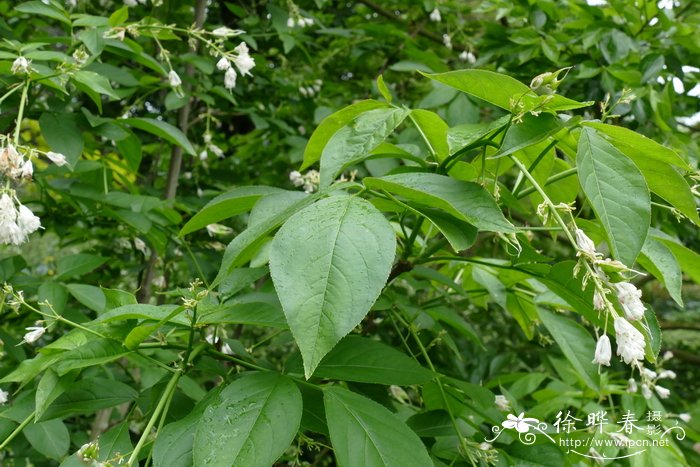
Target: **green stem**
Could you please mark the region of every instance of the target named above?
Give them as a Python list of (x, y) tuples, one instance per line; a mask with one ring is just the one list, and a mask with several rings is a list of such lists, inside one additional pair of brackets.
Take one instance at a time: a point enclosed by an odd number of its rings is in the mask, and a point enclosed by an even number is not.
[(24, 110), (29, 86), (29, 82), (25, 81), (22, 92), (18, 113), (16, 124), (14, 139), (16, 145), (20, 144), (19, 143), (19, 139), (21, 130), (21, 125), (23, 118)]
[[(544, 186), (551, 184), (568, 177), (577, 173), (577, 169), (576, 167), (560, 172), (550, 177), (545, 181)], [(536, 187), (532, 186), (522, 190), (514, 196), (518, 199), (521, 199), (526, 196), (536, 191)]]
[(33, 411), (6, 439), (0, 444), (0, 452), (21, 432), (22, 432), (25, 427), (35, 418), (36, 411)]

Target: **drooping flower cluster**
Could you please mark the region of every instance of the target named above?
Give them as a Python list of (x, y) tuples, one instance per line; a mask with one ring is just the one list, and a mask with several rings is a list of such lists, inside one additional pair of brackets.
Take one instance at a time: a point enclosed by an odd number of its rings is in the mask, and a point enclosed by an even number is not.
[(320, 92), (323, 82), (322, 80), (316, 79), (312, 85), (307, 86), (303, 86), (303, 85), (299, 87), (299, 92), (302, 96), (307, 97), (312, 97)]
[(304, 17), (299, 15), (295, 18), (290, 16), (287, 21), (287, 28), (293, 28), (297, 26), (302, 28), (314, 25), (314, 20), (309, 17)]
[(31, 179), (33, 174), (33, 165), (30, 158), (25, 159), (19, 152), (14, 145), (8, 142), (7, 145), (0, 150), (0, 173), (6, 177), (16, 180), (24, 178), (25, 179)]
[(473, 52), (464, 50), (466, 51), (462, 51), (459, 55), (460, 60), (465, 61), (470, 64), (472, 65), (476, 63), (476, 57)]
[(238, 46), (234, 48), (234, 53), (222, 55), (216, 65), (217, 69), (224, 72), (224, 85), (226, 89), (233, 89), (235, 86), (237, 78), (237, 73), (231, 62), (232, 62), (239, 71), (242, 76), (251, 76), (250, 70), (255, 66), (254, 60), (250, 55), (246, 42), (241, 42)]
[(20, 203), (16, 198), (14, 191), (10, 190), (9, 192), (4, 192), (0, 197), (0, 244), (8, 244), (19, 245), (25, 242), (30, 234), (34, 232), (41, 227), (40, 219), (28, 208)]
[(644, 359), (645, 340), (643, 335), (631, 324), (624, 317), (616, 317), (614, 320), (614, 326), (617, 342), (617, 354), (625, 363), (630, 364), (637, 363)]

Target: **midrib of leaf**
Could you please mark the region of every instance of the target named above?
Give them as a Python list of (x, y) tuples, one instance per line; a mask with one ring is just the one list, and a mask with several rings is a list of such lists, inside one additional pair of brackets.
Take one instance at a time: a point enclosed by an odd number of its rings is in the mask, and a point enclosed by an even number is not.
[(326, 313), (325, 309), (326, 299), (328, 288), (327, 286), (329, 279), (339, 235), (346, 215), (350, 206), (351, 197), (346, 204), (343, 212), (340, 217), (334, 239), (330, 255), (329, 254), (330, 259), (328, 263), (327, 272), (325, 275), (325, 285), (322, 300), (320, 313), (314, 331), (314, 352), (312, 360), (314, 364), (318, 352), (317, 343), (319, 335), (319, 329), (322, 316), (325, 316), (332, 323), (332, 319)]
[(336, 398), (343, 406), (346, 410), (358, 423), (363, 429), (367, 435), (367, 438), (371, 441), (372, 445), (384, 464), (384, 465), (388, 465), (384, 457), (375, 440), (372, 435), (372, 431), (368, 429), (368, 427), (364, 424), (362, 420), (356, 416), (354, 411), (349, 408), (345, 403), (345, 402), (338, 398)]

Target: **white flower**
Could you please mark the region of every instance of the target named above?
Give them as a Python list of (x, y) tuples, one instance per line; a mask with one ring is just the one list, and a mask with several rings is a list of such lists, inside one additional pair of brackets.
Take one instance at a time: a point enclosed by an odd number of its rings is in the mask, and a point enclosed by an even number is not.
[(21, 229), (14, 220), (2, 220), (0, 223), (0, 243), (18, 245), (23, 244), (26, 238)]
[(627, 392), (632, 393), (636, 393), (638, 389), (637, 382), (632, 378), (631, 377), (628, 381), (628, 383)]
[(294, 19), (290, 16), (287, 20), (287, 27), (290, 28), (290, 29), (295, 27), (296, 23)]
[(617, 345), (617, 353), (625, 363), (630, 364), (644, 359), (644, 354), (645, 340), (643, 335), (625, 319), (621, 317), (616, 317), (614, 321), (614, 328), (616, 333)]
[(208, 153), (205, 149), (200, 152), (198, 156), (200, 160), (204, 161), (205, 160), (208, 158)]
[(445, 47), (451, 50), (452, 49), (452, 45), (450, 36), (447, 34), (443, 34), (442, 37), (443, 43)]
[(236, 30), (223, 26), (213, 30), (212, 33), (214, 36), (221, 37), (227, 37), (239, 35), (243, 31)]
[(594, 293), (593, 301), (594, 309), (598, 311), (604, 310), (606, 306), (606, 300), (604, 294), (602, 293), (596, 288), (595, 292)]
[(525, 418), (524, 413), (520, 413), (519, 417), (515, 417), (512, 413), (507, 415), (507, 420), (501, 423), (504, 428), (511, 429), (515, 428), (519, 433), (527, 433), (530, 427), (530, 423), (538, 423), (540, 420), (533, 418)]
[(135, 0), (124, 0), (123, 2), (125, 6), (130, 7), (136, 7), (138, 4), (139, 3)]
[(299, 172), (295, 170), (295, 171), (290, 172), (289, 178), (293, 185), (296, 187), (302, 186), (304, 184), (304, 180), (302, 174)]
[(173, 70), (171, 70), (168, 74), (168, 78), (170, 86), (174, 88), (180, 86), (181, 86), (182, 82), (178, 74)]
[(249, 71), (255, 66), (254, 60), (249, 54), (249, 50), (245, 42), (241, 42), (238, 46), (234, 48), (234, 53), (235, 51), (237, 55), (233, 59), (234, 63), (238, 68), (242, 76), (251, 75)]
[(672, 359), (674, 356), (673, 352), (671, 351), (667, 351), (663, 354), (662, 358), (664, 361)]
[(228, 68), (224, 76), (224, 85), (226, 89), (232, 89), (235, 87), (237, 74), (236, 73), (233, 67)]
[(678, 415), (680, 416), (679, 417), (683, 422), (688, 423), (689, 423), (692, 417), (691, 416), (689, 413), (682, 413)]
[(492, 445), (491, 444), (486, 442), (483, 442), (478, 445), (478, 447), (479, 449), (485, 451), (492, 449)]
[(658, 377), (660, 379), (667, 379), (665, 378), (671, 379), (675, 379), (677, 375), (674, 371), (670, 370), (664, 370), (662, 371), (661, 371)]
[(651, 399), (652, 395), (652, 394), (651, 390), (647, 384), (642, 384), (641, 386), (641, 390), (642, 394), (645, 399)]
[(506, 411), (510, 410), (510, 404), (508, 400), (505, 396), (501, 395), (496, 395), (495, 398), (495, 404), (500, 411)]
[(459, 58), (464, 61), (472, 65), (476, 63), (476, 56), (470, 51), (464, 51), (460, 53)]
[(617, 292), (617, 297), (624, 311), (627, 318), (632, 321), (641, 319), (644, 315), (645, 307), (641, 300), (642, 292), (629, 282), (620, 282), (622, 283), (613, 284)]
[(610, 366), (610, 360), (612, 355), (611, 346), (609, 338), (605, 333), (598, 339), (596, 347), (594, 358), (592, 362), (599, 365), (603, 365)]
[(595, 257), (596, 253), (595, 243), (580, 229), (575, 229), (575, 237), (577, 245), (581, 253), (583, 253), (589, 256)]
[(0, 405), (3, 405), (7, 403), (9, 398), (9, 393), (1, 389), (0, 390)]
[(34, 326), (32, 327), (27, 327), (26, 330), (30, 332), (28, 332), (24, 335), (22, 343), (26, 343), (31, 344), (35, 342), (46, 332), (46, 328), (39, 326)]
[(152, 282), (153, 285), (157, 288), (162, 289), (166, 287), (166, 281), (165, 276), (161, 275), (156, 277), (155, 277)]
[(21, 175), (22, 171), (23, 161), (22, 157), (12, 144), (9, 144), (0, 151), (0, 171), (13, 178), (16, 178)]
[(11, 72), (16, 75), (28, 73), (31, 61), (28, 61), (24, 56), (20, 56), (13, 61), (11, 68)]
[(431, 21), (436, 22), (441, 22), (441, 16), (440, 12), (438, 8), (436, 8), (430, 13), (429, 17)]
[(207, 132), (206, 131), (203, 135), (203, 141), (208, 144), (209, 143), (211, 143), (212, 137), (211, 133)]
[(0, 221), (8, 221), (6, 220), (15, 221), (17, 214), (14, 203), (11, 197), (7, 193), (3, 193), (0, 199)]
[(35, 215), (30, 209), (23, 205), (20, 205), (17, 217), (17, 222), (19, 227), (22, 231), (23, 235), (27, 236), (28, 235), (34, 232), (41, 227), (40, 218)]
[(65, 0), (66, 7), (70, 9), (72, 9), (76, 7), (77, 5), (77, 1), (75, 0)]
[(148, 253), (148, 249), (145, 242), (142, 239), (138, 238), (134, 238), (134, 245), (136, 249), (145, 255), (149, 254)]
[(659, 386), (655, 386), (655, 389), (660, 398), (665, 399), (669, 397), (671, 392), (669, 389)]
[(657, 373), (654, 371), (647, 368), (643, 368), (641, 371), (642, 374), (648, 379), (653, 379), (657, 377)]
[(217, 63), (216, 66), (218, 70), (223, 71), (228, 70), (231, 66), (231, 65), (229, 61), (226, 57), (222, 57)]
[(220, 158), (224, 158), (224, 154), (221, 148), (214, 144), (210, 144), (208, 147), (209, 150), (215, 155)]
[(233, 355), (234, 353), (228, 343), (224, 343), (221, 348), (221, 352), (224, 354), (229, 355)]
[(66, 158), (63, 154), (50, 151), (46, 153), (46, 155), (52, 162), (58, 166), (62, 166), (67, 164), (67, 162)]

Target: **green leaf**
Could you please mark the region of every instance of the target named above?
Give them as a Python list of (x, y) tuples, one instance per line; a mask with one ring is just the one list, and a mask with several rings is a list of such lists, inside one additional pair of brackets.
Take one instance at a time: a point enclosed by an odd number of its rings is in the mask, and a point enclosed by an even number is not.
[(502, 212), (493, 198), (482, 186), (475, 183), (458, 180), (442, 175), (427, 173), (405, 173), (376, 178), (366, 178), (362, 181), (368, 188), (384, 190), (427, 207), (439, 209), (482, 230), (510, 233), (515, 231), (513, 225), (505, 219)]
[(109, 81), (109, 79), (95, 72), (83, 70), (75, 71), (72, 77), (73, 81), (86, 87), (96, 93), (108, 96), (115, 99), (119, 99), (121, 97), (115, 93)]
[(120, 119), (119, 122), (141, 130), (152, 134), (184, 149), (189, 155), (195, 155), (195, 149), (181, 130), (170, 124), (164, 121), (148, 118), (127, 118), (125, 119)]
[(410, 117), (423, 137), (427, 142), (430, 151), (438, 162), (441, 162), (449, 156), (449, 148), (447, 140), (448, 126), (437, 114), (428, 110), (416, 109), (411, 112)]
[(404, 385), (422, 384), (432, 379), (435, 375), (429, 370), (422, 367), (413, 359), (385, 344), (374, 340), (357, 336), (347, 336), (336, 345), (324, 358), (314, 372), (314, 376), (322, 378), (366, 383), (390, 385)]
[(316, 194), (305, 197), (296, 201), (279, 212), (266, 216), (261, 220), (251, 225), (232, 240), (227, 247), (222, 258), (220, 270), (212, 285), (213, 286), (218, 285), (230, 272), (234, 268), (242, 265), (251, 259), (253, 255), (266, 239), (268, 235), (278, 227), (294, 213), (315, 201), (321, 195), (317, 192)]
[(38, 423), (31, 423), (24, 428), (23, 433), (32, 446), (40, 453), (49, 458), (59, 460), (68, 453), (70, 446), (70, 435), (68, 429), (62, 421), (56, 419)]
[(193, 451), (194, 465), (211, 466), (232, 466), (269, 467), (285, 452), (293, 440), (299, 428), (302, 412), (302, 400), (301, 395), (295, 384), (287, 378), (271, 371), (246, 375), (233, 382), (222, 391), (217, 400), (206, 409), (197, 426), (195, 434)]
[(324, 390), (324, 403), (330, 436), (338, 466), (343, 467), (361, 466), (366, 467), (432, 467), (433, 464), (423, 443), (418, 436), (395, 415), (383, 406), (365, 397), (337, 386), (327, 386)]
[(74, 167), (81, 155), (84, 147), (83, 137), (75, 119), (71, 114), (63, 113), (58, 114), (45, 112), (40, 116), (39, 121), (42, 135), (50, 147), (52, 151), (63, 154), (66, 158), (70, 167)]
[(330, 115), (323, 120), (321, 122), (311, 136), (304, 152), (303, 162), (300, 170), (304, 170), (316, 162), (320, 159), (324, 149), (333, 135), (343, 127), (352, 121), (355, 117), (364, 112), (375, 109), (389, 107), (386, 103), (379, 102), (374, 100), (364, 100), (351, 105)]
[(30, 14), (31, 15), (36, 15), (45, 16), (59, 21), (69, 25), (71, 24), (68, 14), (64, 11), (59, 9), (52, 5), (48, 5), (40, 1), (31, 1), (16, 6), (13, 8), (17, 11)]
[[(176, 305), (159, 305), (159, 306), (147, 304), (131, 304), (112, 309), (102, 314), (92, 322), (96, 323), (116, 321), (132, 319), (137, 319), (159, 321), (171, 315), (176, 310), (184, 311), (184, 308)], [(188, 326), (191, 321), (181, 314), (170, 318), (170, 321)]]
[[(525, 105), (521, 111), (526, 111), (539, 106), (544, 110), (563, 110), (574, 109), (589, 106), (590, 102), (578, 102), (556, 94), (549, 96), (537, 96), (528, 86), (509, 76), (487, 70), (467, 69), (434, 74), (422, 73), (429, 78), (478, 98), (509, 111), (513, 103), (519, 101)], [(549, 98), (543, 106), (544, 97)]]
[(99, 378), (85, 378), (69, 386), (64, 394), (59, 397), (46, 411), (42, 419), (46, 420), (54, 418), (61, 418), (77, 414), (92, 414), (101, 409), (115, 406), (135, 400), (139, 392), (126, 384), (116, 380)]
[(556, 117), (550, 114), (542, 114), (538, 116), (534, 116), (527, 114), (522, 117), (522, 122), (511, 125), (507, 131), (504, 137), (498, 152), (489, 158), (502, 157), (516, 152), (527, 147), (532, 146), (544, 140), (550, 136), (558, 132), (563, 126), (560, 120)]
[(595, 352), (595, 342), (589, 333), (580, 325), (570, 318), (548, 311), (538, 306), (539, 317), (561, 349), (564, 355), (572, 365), (586, 385), (595, 391), (599, 391), (599, 378), (597, 365), (591, 363)]
[(99, 313), (105, 310), (106, 299), (104, 294), (100, 288), (91, 285), (81, 284), (67, 284), (66, 287), (72, 296), (82, 304), (88, 308)]
[(645, 242), (638, 260), (641, 265), (655, 277), (664, 284), (670, 295), (679, 306), (683, 307), (683, 302), (681, 293), (682, 287), (682, 275), (681, 268), (676, 258), (670, 249), (666, 245), (652, 237), (648, 237)]
[(35, 398), (35, 418), (40, 420), (44, 412), (54, 400), (64, 393), (67, 388), (75, 379), (75, 375), (65, 375), (61, 377), (50, 367), (42, 376), (37, 386)]
[(109, 25), (112, 27), (120, 26), (122, 24), (128, 19), (129, 13), (128, 14), (129, 9), (128, 6), (123, 6), (122, 8), (118, 9), (112, 13), (109, 17)]
[(63, 280), (84, 275), (103, 265), (109, 258), (88, 254), (76, 254), (74, 255), (65, 256), (58, 259), (56, 280)]
[(600, 136), (592, 129), (584, 127), (581, 132), (577, 153), (578, 176), (582, 187), (597, 216), (603, 225), (613, 257), (629, 266), (633, 265), (643, 245), (649, 230), (651, 215), (651, 207), (649, 191), (643, 176), (633, 162)]
[(380, 108), (365, 112), (359, 115), (349, 124), (341, 128), (332, 136), (323, 150), (320, 163), (320, 170), (321, 188), (329, 186), (340, 173), (346, 168), (361, 161), (368, 156), (370, 152), (386, 139), (403, 121), (409, 114), (411, 110), (396, 108)]
[(185, 224), (178, 235), (182, 236), (205, 227), (210, 224), (226, 219), (250, 210), (257, 201), (263, 196), (268, 194), (281, 192), (282, 190), (276, 188), (261, 186), (248, 186), (244, 187), (238, 187), (216, 197), (207, 204)]
[(389, 105), (392, 101), (392, 97), (391, 93), (386, 85), (384, 81), (383, 75), (379, 75), (376, 82), (377, 84), (377, 88), (380, 93)]
[(210, 312), (204, 313), (199, 316), (197, 322), (199, 324), (242, 324), (260, 326), (266, 326), (283, 329), (288, 327), (283, 313), (278, 304), (276, 305), (260, 301), (240, 302), (235, 302), (226, 304), (216, 308)]
[(394, 259), (396, 244), (394, 231), (387, 219), (369, 203), (361, 198), (348, 196), (335, 196), (321, 201), (298, 212), (287, 221), (273, 239), (269, 254), (271, 276), (285, 313), (290, 328), (303, 357), (306, 377), (310, 377), (324, 355), (359, 323), (374, 303), (386, 282)]
[(472, 246), (476, 240), (478, 232), (474, 226), (439, 210), (416, 206), (415, 210), (423, 215), (443, 234), (445, 238), (456, 252), (465, 250)]
[(133, 448), (129, 434), (129, 422), (122, 422), (112, 427), (98, 438), (99, 446), (99, 452), (98, 459), (104, 462), (105, 461), (116, 458), (120, 454), (130, 453)]
[(55, 371), (60, 375), (64, 375), (70, 371), (76, 369), (100, 365), (113, 361), (129, 353), (122, 344), (112, 339), (94, 338), (82, 346), (64, 353), (61, 355), (61, 359), (54, 367)]

